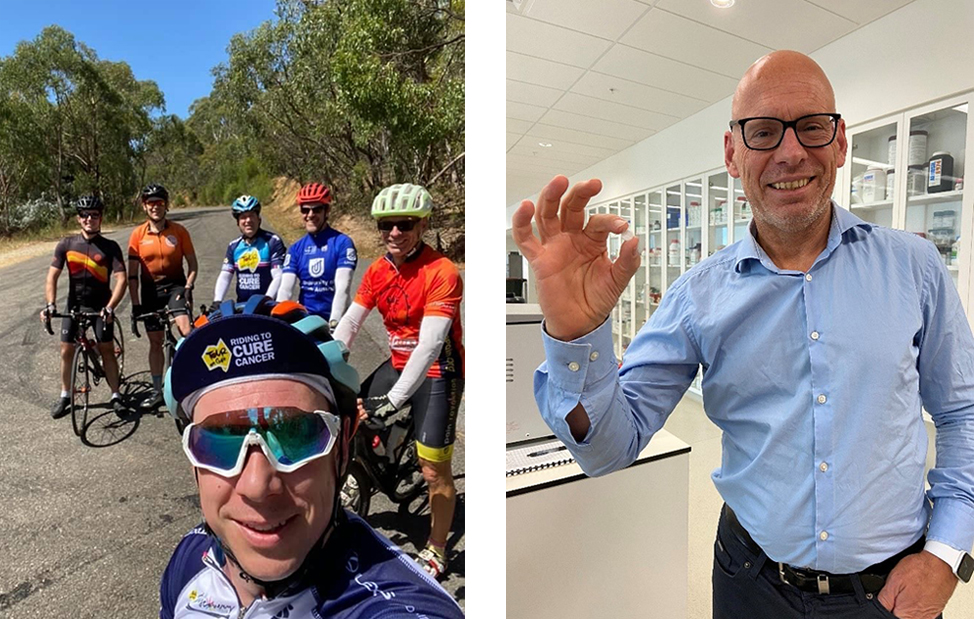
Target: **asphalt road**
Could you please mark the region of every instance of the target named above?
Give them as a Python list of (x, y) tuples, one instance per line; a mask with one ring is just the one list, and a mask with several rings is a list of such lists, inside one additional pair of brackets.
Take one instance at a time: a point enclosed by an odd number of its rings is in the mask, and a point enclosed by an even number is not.
[[(147, 618), (157, 616), (159, 579), (179, 538), (202, 520), (194, 480), (170, 417), (139, 416), (131, 435), (113, 446), (88, 448), (72, 433), (70, 416), (52, 421), (48, 410), (59, 393), (58, 337), (47, 335), (37, 317), (44, 303), (44, 280), (52, 257), (44, 256), (0, 268), (0, 432), (0, 610), (0, 617), (45, 618), (64, 615), (76, 618)], [(227, 243), (239, 233), (226, 208), (176, 211), (170, 215), (188, 228), (198, 254), (201, 272), (196, 289), (196, 304), (209, 301)], [(430, 520), (425, 502), (420, 499), (403, 511), (379, 494), (373, 498), (369, 522), (410, 554), (425, 542)], [(464, 605), (464, 442), (464, 410), (461, 406), (454, 464), (459, 495), (451, 540), (451, 566), (444, 587)], [(373, 312), (355, 343), (351, 360), (363, 379), (388, 356), (385, 332), (377, 313)], [(147, 370), (147, 340), (135, 340), (128, 329), (129, 303), (126, 298), (119, 311), (126, 342), (125, 375)], [(107, 234), (125, 249), (132, 227)], [(67, 295), (67, 271), (59, 279), (59, 309)], [(92, 397), (96, 403), (108, 402), (109, 390), (101, 384)], [(355, 273), (356, 287), (366, 266), (362, 263)]]

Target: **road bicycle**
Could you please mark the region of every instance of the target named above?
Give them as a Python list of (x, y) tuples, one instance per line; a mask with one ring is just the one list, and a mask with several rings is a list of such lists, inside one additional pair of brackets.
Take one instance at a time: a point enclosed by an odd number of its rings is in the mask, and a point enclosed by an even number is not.
[[(88, 334), (94, 327), (94, 322), (101, 313), (72, 310), (65, 314), (54, 311), (46, 314), (45, 327), (49, 334), (54, 335), (51, 318), (70, 318), (74, 320), (76, 327), (74, 358), (72, 364), (70, 388), (70, 404), (73, 428), (76, 435), (84, 440), (83, 433), (88, 422), (92, 387), (97, 385), (106, 377), (97, 341)], [(113, 351), (118, 361), (120, 384), (124, 375), (124, 345), (120, 329), (115, 327), (113, 338)]]
[[(162, 323), (164, 336), (163, 347), (163, 361), (162, 376), (166, 376), (175, 355), (177, 340), (173, 332), (173, 328), (175, 321), (175, 315), (170, 308), (164, 307), (158, 310), (141, 314), (132, 318), (132, 332), (138, 338), (142, 338), (138, 328), (138, 322), (144, 323), (148, 320), (156, 319)], [(181, 436), (183, 430), (188, 423), (180, 418), (175, 411), (169, 411), (175, 422), (176, 427)]]
[(414, 424), (411, 408), (408, 406), (385, 418), (374, 417), (361, 421), (352, 442), (349, 464), (342, 479), (340, 497), (342, 507), (367, 519), (373, 494), (378, 491), (384, 494), (393, 502), (400, 505), (411, 502), (423, 491), (425, 484), (417, 456)]

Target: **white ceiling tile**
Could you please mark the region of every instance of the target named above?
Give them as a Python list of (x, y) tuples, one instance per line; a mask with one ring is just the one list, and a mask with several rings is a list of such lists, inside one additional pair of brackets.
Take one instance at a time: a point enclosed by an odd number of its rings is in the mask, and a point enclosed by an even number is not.
[(506, 77), (517, 81), (528, 82), (557, 89), (566, 90), (584, 73), (585, 69), (512, 52), (507, 52)]
[(506, 108), (508, 117), (524, 121), (535, 122), (547, 111), (547, 108), (517, 102), (507, 101)]
[(547, 149), (539, 147), (536, 142), (527, 142), (523, 139), (508, 152), (508, 161), (521, 161), (527, 163), (540, 163), (545, 165), (563, 163), (576, 163), (590, 165), (605, 158), (605, 156), (589, 155), (570, 152), (563, 150)]
[(507, 17), (507, 50), (585, 68), (587, 68), (613, 44), (609, 41), (556, 26), (509, 13)]
[(583, 131), (596, 133), (620, 139), (628, 139), (639, 141), (655, 133), (653, 130), (639, 128), (614, 122), (553, 109), (545, 113), (538, 123)]
[(677, 117), (641, 109), (574, 93), (566, 93), (553, 108), (556, 109), (575, 113), (605, 120), (610, 120), (633, 126), (657, 131), (678, 121)]
[(506, 126), (507, 132), (521, 134), (525, 133), (534, 124), (531, 122), (515, 118), (506, 118)]
[(717, 9), (710, 2), (679, 0), (660, 0), (656, 7), (730, 33), (764, 46), (776, 49), (792, 49), (809, 53), (846, 34), (857, 26), (853, 22), (803, 0), (750, 0), (738, 2), (729, 9)]
[(667, 91), (624, 79), (595, 72), (590, 70), (572, 87), (571, 92), (656, 112), (680, 118), (688, 116), (710, 105), (710, 102)]
[(848, 19), (860, 25), (868, 23), (886, 15), (912, 2), (914, 0), (856, 0), (852, 3), (848, 0), (806, 0), (809, 2)]
[(506, 89), (506, 97), (508, 101), (530, 104), (549, 108), (564, 94), (564, 90), (555, 89), (524, 82), (515, 81), (508, 79)]
[(506, 133), (507, 142), (506, 147), (508, 151), (523, 137), (523, 133)]
[(617, 152), (626, 148), (634, 143), (632, 140), (615, 138), (601, 134), (542, 124), (538, 123), (532, 126), (527, 132), (528, 136), (540, 138), (553, 142), (568, 142), (593, 146), (609, 149), (613, 152)]
[(771, 48), (759, 45), (722, 31), (661, 10), (652, 10), (636, 23), (619, 41), (624, 44), (719, 73), (737, 80), (755, 60), (770, 52)]
[(566, 2), (562, 0), (535, 0), (527, 11), (526, 16), (574, 30), (580, 31), (614, 41), (644, 12), (648, 10), (647, 6), (633, 0), (587, 0), (580, 2)]
[(594, 65), (593, 70), (618, 77), (635, 81), (664, 90), (675, 92), (710, 102), (715, 102), (732, 94), (739, 80), (694, 67), (666, 58), (623, 45), (617, 44)]

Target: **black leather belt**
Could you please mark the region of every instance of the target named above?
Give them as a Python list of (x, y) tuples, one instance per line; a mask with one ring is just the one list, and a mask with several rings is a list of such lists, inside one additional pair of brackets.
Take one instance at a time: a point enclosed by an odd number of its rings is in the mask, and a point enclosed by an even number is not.
[[(904, 556), (922, 551), (926, 537), (922, 536), (917, 542), (899, 553), (856, 574), (836, 574), (804, 568), (797, 568), (781, 563), (777, 563), (779, 577), (782, 582), (794, 586), (800, 590), (814, 593), (831, 594), (855, 593), (853, 578), (858, 577), (866, 594), (876, 594), (883, 588), (889, 573)], [(738, 520), (731, 508), (724, 504), (724, 516), (731, 530), (741, 543), (754, 555), (762, 554), (763, 550), (754, 541)]]

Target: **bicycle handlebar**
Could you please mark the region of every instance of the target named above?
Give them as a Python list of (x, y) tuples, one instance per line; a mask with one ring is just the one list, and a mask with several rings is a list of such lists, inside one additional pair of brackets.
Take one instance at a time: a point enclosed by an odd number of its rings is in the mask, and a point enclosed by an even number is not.
[(70, 311), (66, 314), (54, 310), (47, 313), (44, 324), (46, 329), (50, 335), (55, 335), (51, 323), (52, 318), (70, 318), (74, 319), (85, 318), (97, 318), (101, 316), (101, 312), (85, 312), (74, 310)]

